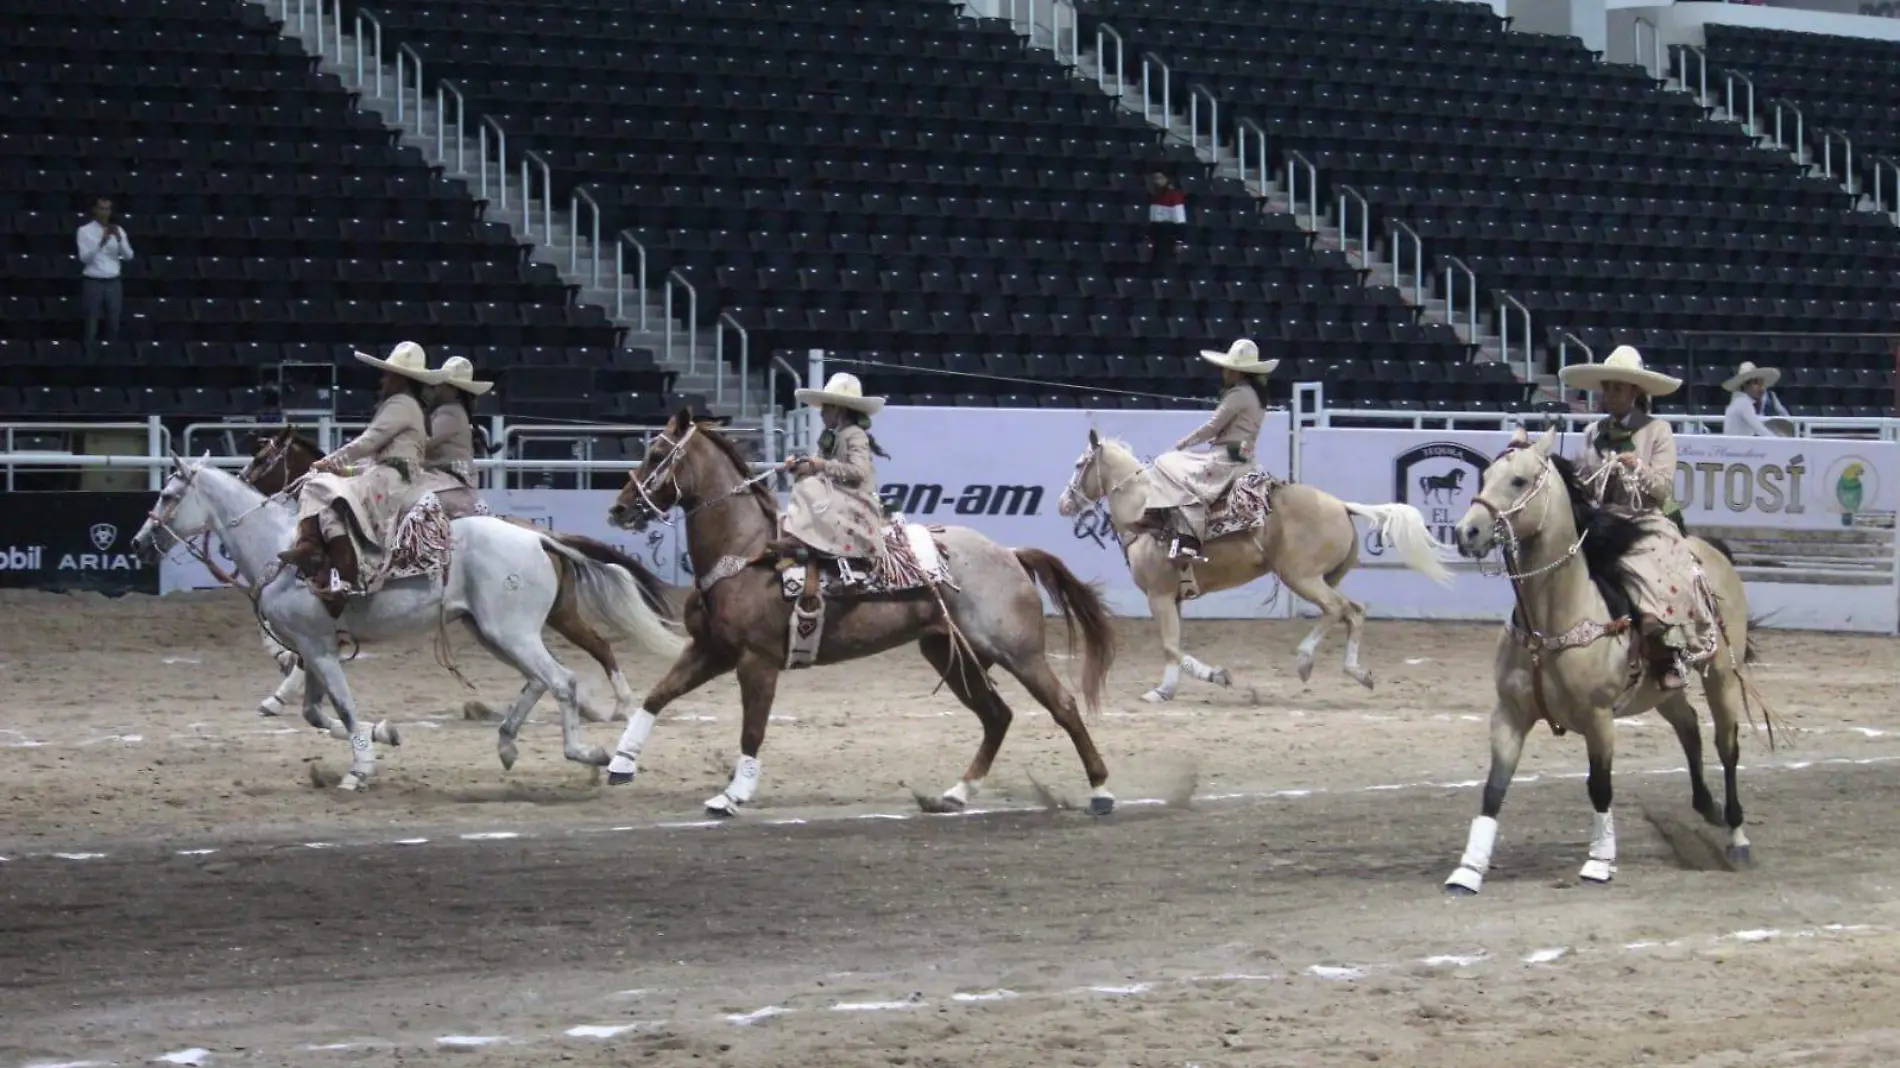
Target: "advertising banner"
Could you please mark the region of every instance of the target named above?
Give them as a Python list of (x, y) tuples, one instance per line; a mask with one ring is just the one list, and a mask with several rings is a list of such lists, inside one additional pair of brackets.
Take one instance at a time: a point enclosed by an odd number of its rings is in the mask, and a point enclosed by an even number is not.
[(0, 493), (0, 587), (66, 591), (84, 590), (109, 594), (158, 593), (158, 572), (132, 552), (131, 539), (145, 520), (154, 495), (142, 492), (30, 492)]

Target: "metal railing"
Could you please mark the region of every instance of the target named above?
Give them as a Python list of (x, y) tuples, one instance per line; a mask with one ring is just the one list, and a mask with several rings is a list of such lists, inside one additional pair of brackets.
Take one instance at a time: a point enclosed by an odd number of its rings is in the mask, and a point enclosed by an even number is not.
[(1581, 349), (1585, 355), (1584, 363), (1596, 363), (1593, 347), (1568, 331), (1561, 331), (1558, 337), (1558, 372), (1570, 365), (1569, 350), (1572, 344)]
[(449, 79), (443, 79), (438, 82), (436, 90), (437, 119), (436, 126), (436, 159), (446, 161), (445, 143), (448, 124), (445, 94), (455, 102), (454, 124), (456, 156), (455, 173), (465, 174), (466, 139), (464, 135), (466, 114), (466, 102), (460, 90)]
[[(1250, 174), (1262, 195), (1266, 191), (1270, 177), (1267, 149), (1267, 139), (1263, 129), (1253, 120), (1244, 116), (1236, 119), (1236, 142), (1235, 151), (1240, 173), (1240, 181), (1244, 187), (1248, 186)], [(1250, 171), (1250, 161), (1253, 165)]]
[(1456, 329), (1458, 312), (1457, 293), (1457, 280), (1460, 273), (1466, 282), (1467, 298), (1465, 304), (1465, 313), (1467, 320), (1466, 343), (1476, 345), (1479, 337), (1478, 302), (1478, 280), (1475, 271), (1459, 257), (1448, 255), (1445, 259), (1445, 287), (1447, 306), (1446, 314), (1447, 322)]
[(625, 285), (627, 277), (625, 250), (631, 245), (637, 256), (636, 291), (639, 303), (638, 328), (643, 333), (648, 331), (648, 256), (643, 244), (624, 230), (616, 234), (615, 265), (616, 292), (615, 299), (615, 319), (626, 321), (625, 302)]
[(499, 197), (495, 207), (504, 213), (508, 208), (508, 194), (506, 186), (507, 162), (507, 135), (493, 117), (483, 116), (478, 128), (478, 197), (483, 200), (489, 200), (488, 165), (489, 130), (494, 130), (497, 147), (497, 181)]
[(1735, 87), (1738, 81), (1742, 83), (1746, 90), (1745, 96), (1746, 118), (1743, 125), (1745, 131), (1751, 138), (1758, 137), (1756, 102), (1756, 88), (1752, 80), (1746, 75), (1738, 71), (1728, 70), (1723, 72), (1725, 81), (1724, 106), (1731, 120), (1738, 120), (1743, 113), (1737, 106)]
[[(1805, 118), (1798, 106), (1781, 98), (1774, 98), (1764, 102), (1772, 111), (1774, 119), (1774, 145), (1779, 149), (1791, 151), (1798, 163), (1806, 163), (1809, 155), (1805, 143)], [(1785, 138), (1784, 116), (1787, 112), (1794, 115), (1794, 133), (1792, 143)]]
[(1711, 106), (1708, 83), (1708, 62), (1706, 54), (1701, 47), (1687, 43), (1670, 46), (1678, 57), (1678, 64), (1684, 88), (1688, 85), (1687, 59), (1692, 54), (1695, 58), (1698, 66), (1697, 77), (1697, 100), (1704, 107)]
[(1403, 289), (1403, 269), (1407, 239), (1413, 254), (1412, 287), (1412, 299), (1422, 303), (1428, 295), (1423, 291), (1423, 255), (1422, 240), (1413, 228), (1401, 221), (1393, 220), (1389, 222), (1388, 239), (1388, 252), (1391, 256), (1392, 286)]
[(600, 207), (584, 186), (576, 185), (570, 195), (570, 234), (572, 241), (570, 248), (570, 273), (578, 275), (580, 264), (580, 241), (579, 208), (584, 203), (590, 208), (590, 288), (597, 290), (601, 288), (601, 222), (602, 216)]
[[(0, 423), (0, 442), (8, 456), (21, 455), (54, 458), (84, 457), (88, 455), (57, 452), (16, 453), (18, 435), (66, 434), (105, 431), (141, 431), (145, 433), (148, 454), (157, 456), (166, 454), (171, 448), (171, 433), (158, 416), (149, 416), (142, 421), (85, 422)], [(5, 490), (15, 490), (14, 469), (10, 464), (6, 467)], [(148, 488), (154, 492), (163, 487), (163, 478), (154, 476), (148, 479)], [(59, 467), (58, 463), (35, 463), (26, 466)], [(127, 457), (104, 456), (105, 460), (118, 459), (122, 467)], [(112, 466), (109, 462), (92, 466)], [(73, 463), (62, 466), (81, 466)]]
[[(1889, 157), (1876, 155), (1872, 157), (1874, 187), (1873, 196), (1877, 209), (1896, 217), (1896, 222), (1900, 222), (1900, 164)], [(1893, 183), (1891, 190), (1886, 190), (1883, 175), (1892, 175)], [(1882, 194), (1891, 191), (1891, 198)]]
[(1058, 64), (1069, 70), (1074, 70), (1080, 66), (1080, 25), (1079, 14), (1070, 0), (1054, 0), (1051, 9), (1051, 34), (1050, 51)]
[(1494, 293), (1497, 308), (1500, 337), (1500, 356), (1502, 361), (1508, 364), (1511, 359), (1510, 311), (1515, 310), (1521, 315), (1523, 321), (1524, 345), (1524, 382), (1534, 383), (1536, 377), (1533, 322), (1529, 309), (1514, 297), (1504, 291), (1498, 291)]
[(1307, 179), (1305, 193), (1307, 201), (1306, 228), (1310, 230), (1317, 229), (1320, 221), (1317, 196), (1318, 192), (1317, 170), (1313, 163), (1298, 150), (1288, 152), (1286, 165), (1287, 181), (1286, 187), (1289, 209), (1297, 221), (1301, 220), (1300, 207), (1300, 186), (1298, 179), (1303, 172)]
[[(357, 47), (354, 69), (355, 87), (360, 89), (366, 81), (365, 68), (366, 50), (370, 59), (374, 82), (373, 98), (381, 99), (383, 95), (383, 28), (379, 20), (369, 10), (359, 7), (356, 12), (354, 25)], [(364, 26), (366, 22), (372, 29), (369, 49), (365, 48)]]
[[(1118, 99), (1127, 93), (1126, 57), (1126, 43), (1118, 31), (1104, 23), (1098, 25), (1096, 39), (1097, 87), (1101, 92)], [(1114, 45), (1113, 65), (1108, 60), (1105, 45), (1110, 40)], [(1113, 73), (1113, 89), (1110, 88), (1109, 76), (1111, 69)]]
[(424, 136), (423, 97), (425, 89), (423, 61), (410, 45), (406, 44), (398, 46), (396, 78), (397, 103), (395, 125), (399, 128), (405, 128), (405, 99), (407, 95), (404, 80), (404, 57), (408, 57), (413, 67), (414, 81), (413, 132), (419, 141)]
[(663, 282), (665, 318), (663, 325), (663, 351), (668, 362), (677, 363), (677, 356), (674, 349), (675, 323), (677, 319), (675, 312), (675, 295), (676, 287), (685, 289), (688, 300), (687, 317), (685, 321), (688, 349), (686, 374), (692, 375), (697, 373), (698, 294), (695, 287), (677, 270), (669, 270)]
[(749, 334), (742, 324), (728, 312), (720, 311), (715, 324), (715, 362), (714, 403), (723, 404), (728, 365), (725, 356), (725, 338), (728, 328), (737, 335), (739, 343), (738, 389), (739, 395), (739, 419), (749, 418), (749, 392), (744, 386), (749, 382), (750, 360)]
[[(1202, 149), (1201, 139), (1202, 111), (1207, 112), (1207, 148), (1217, 159), (1220, 151), (1220, 104), (1212, 91), (1203, 85), (1197, 83), (1190, 86), (1190, 98), (1189, 119), (1191, 148), (1198, 153)], [(1201, 105), (1203, 99), (1208, 103), (1204, 110)]]
[[(1822, 130), (1823, 163), (1824, 174), (1829, 178), (1840, 178), (1850, 196), (1858, 196), (1860, 191), (1858, 178), (1854, 167), (1855, 153), (1853, 141), (1847, 133), (1836, 128), (1829, 127)], [(1834, 167), (1834, 148), (1837, 142), (1844, 148), (1844, 162), (1838, 177)]]
[[(1644, 68), (1657, 81), (1667, 80), (1662, 42), (1655, 23), (1643, 16), (1636, 16), (1632, 28), (1633, 55), (1632, 62)], [(1650, 46), (1650, 62), (1645, 62), (1643, 43), (1646, 29)]]
[(1364, 196), (1355, 188), (1349, 185), (1340, 185), (1337, 201), (1336, 223), (1343, 240), (1350, 234), (1352, 218), (1351, 206), (1358, 205), (1358, 242), (1360, 261), (1363, 266), (1370, 260), (1370, 207)]
[(1155, 122), (1154, 103), (1159, 102), (1162, 114), (1161, 126), (1168, 127), (1172, 125), (1173, 117), (1171, 102), (1171, 70), (1165, 62), (1153, 52), (1142, 52), (1140, 56), (1142, 112), (1144, 121)]
[(522, 231), (524, 236), (534, 241), (533, 218), (534, 190), (531, 165), (540, 171), (544, 229), (541, 239), (544, 243), (552, 244), (553, 205), (551, 171), (548, 162), (535, 150), (525, 150), (522, 155), (519, 167), (522, 190)]

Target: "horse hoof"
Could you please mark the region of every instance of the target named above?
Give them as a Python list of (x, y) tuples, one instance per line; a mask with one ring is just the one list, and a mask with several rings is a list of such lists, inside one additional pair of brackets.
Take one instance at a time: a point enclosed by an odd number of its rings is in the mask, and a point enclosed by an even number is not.
[(1450, 896), (1474, 896), (1479, 893), (1484, 879), (1483, 874), (1467, 867), (1461, 866), (1444, 882), (1443, 890)]
[(967, 806), (965, 799), (947, 791), (937, 797), (934, 809), (928, 809), (940, 814), (965, 812)]
[(635, 772), (610, 772), (607, 778), (608, 786), (621, 786), (633, 784), (635, 777)]
[(518, 758), (518, 748), (513, 742), (498, 747), (498, 756), (505, 771), (511, 770)]
[(1443, 888), (1446, 895), (1453, 897), (1474, 897), (1480, 892), (1476, 889), (1451, 883), (1447, 883)]
[(367, 788), (367, 781), (356, 773), (352, 771), (343, 775), (337, 785), (337, 789), (347, 792), (357, 792)]
[(1154, 704), (1166, 703), (1172, 699), (1173, 694), (1164, 692), (1158, 688), (1149, 691), (1141, 696), (1141, 700), (1147, 703)]
[(381, 720), (376, 723), (372, 731), (372, 739), (376, 742), (398, 748), (401, 744), (401, 737), (398, 729), (387, 720)]
[(262, 700), (258, 708), (258, 713), (265, 717), (277, 717), (282, 715), (285, 710), (283, 703), (274, 694)]
[(1228, 670), (1223, 667), (1215, 670), (1210, 676), (1209, 681), (1216, 685), (1224, 688), (1231, 687), (1232, 683), (1232, 678)]
[(1095, 816), (1106, 816), (1112, 814), (1115, 808), (1115, 799), (1108, 795), (1097, 795), (1090, 798), (1090, 813)]
[(1749, 845), (1736, 846), (1732, 845), (1727, 847), (1726, 854), (1728, 861), (1736, 867), (1746, 867), (1752, 865), (1752, 851)]
[(1304, 683), (1309, 681), (1313, 670), (1313, 662), (1309, 660), (1302, 660), (1296, 664), (1296, 671), (1300, 680)]
[(738, 813), (739, 803), (723, 793), (705, 802), (705, 807), (707, 814), (715, 818), (723, 819), (735, 817)]
[(1375, 688), (1375, 680), (1371, 671), (1347, 669), (1347, 674), (1356, 681), (1370, 691)]
[(1606, 885), (1611, 882), (1616, 870), (1614, 864), (1606, 861), (1592, 859), (1587, 861), (1579, 873), (1579, 880), (1594, 885)]

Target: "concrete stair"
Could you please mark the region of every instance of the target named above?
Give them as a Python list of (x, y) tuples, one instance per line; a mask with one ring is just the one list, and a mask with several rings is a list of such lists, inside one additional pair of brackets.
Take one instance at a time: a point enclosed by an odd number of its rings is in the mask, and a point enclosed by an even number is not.
[[(615, 273), (615, 235), (603, 231), (599, 250), (592, 243), (590, 211), (582, 204), (576, 226), (570, 222), (571, 204), (556, 201), (547, 212), (538, 167), (529, 173), (535, 196), (531, 205), (521, 178), (525, 147), (510, 143), (506, 171), (489, 160), (485, 195), (482, 190), (480, 125), (472, 116), (458, 131), (453, 97), (439, 110), (435, 93), (417, 100), (414, 69), (404, 69), (405, 99), (398, 100), (396, 46), (383, 42), (383, 70), (377, 70), (373, 36), (366, 30), (364, 42), (338, 30), (336, 9), (323, 9), (322, 1), (286, 4), (264, 0), (248, 0), (285, 23), (282, 32), (358, 95), (358, 109), (374, 114), (448, 177), (463, 179), (487, 204), (485, 219), (506, 223), (519, 241), (531, 245), (530, 259), (554, 266), (582, 303), (602, 307), (610, 320), (627, 331), (625, 345), (653, 350), (663, 368), (675, 375), (674, 390), (704, 395), (712, 412), (735, 419), (735, 426), (757, 426), (763, 415), (767, 353), (751, 353), (751, 374), (742, 380), (735, 368), (720, 366), (711, 329), (701, 329), (695, 338), (685, 321), (686, 295), (678, 289), (669, 339), (663, 276), (648, 275), (649, 290), (640, 290), (636, 255), (627, 249), (624, 279)], [(594, 283), (594, 256), (599, 255), (599, 284)]]

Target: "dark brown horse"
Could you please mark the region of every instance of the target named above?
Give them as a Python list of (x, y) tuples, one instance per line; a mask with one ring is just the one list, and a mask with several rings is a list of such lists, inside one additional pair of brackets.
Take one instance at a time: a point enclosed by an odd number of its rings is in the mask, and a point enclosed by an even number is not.
[[(572, 576), (564, 568), (562, 591), (547, 625), (596, 660), (605, 671), (615, 693), (615, 710), (607, 714), (582, 703), (582, 717), (596, 723), (628, 718), (635, 695), (619, 669), (610, 644), (582, 619), (571, 583)], [(253, 442), (252, 459), (239, 476), (264, 494), (277, 495), (301, 478), (324, 452), (290, 426), (272, 435), (259, 435)], [(668, 586), (637, 560), (600, 541), (579, 535), (544, 531), (551, 538), (599, 562), (622, 566), (633, 576), (648, 607), (667, 622), (678, 622), (678, 614)], [(305, 678), (296, 658), (265, 633), (264, 642), (286, 674), (276, 693), (262, 701), (259, 710), (268, 715), (279, 715), (300, 693)], [(528, 521), (507, 517), (498, 517), (521, 526), (533, 528)], [(478, 441), (478, 452), (492, 452)]]
[[(1101, 815), (1113, 810), (1107, 772), (1073, 698), (1049, 665), (1040, 585), (1082, 640), (1081, 694), (1095, 708), (1115, 653), (1110, 614), (1097, 591), (1077, 578), (1056, 557), (1037, 549), (1009, 549), (968, 528), (952, 526), (937, 535), (952, 582), (889, 593), (827, 600), (815, 663), (844, 663), (916, 641), (926, 659), (983, 725), (983, 740), (961, 780), (924, 808), (961, 810), (988, 773), (1014, 715), (987, 675), (991, 665), (1002, 665), (1045, 707), (1071, 738), (1092, 786), (1091, 809)], [(758, 758), (780, 674), (788, 661), (792, 610), (767, 550), (780, 525), (773, 495), (750, 474), (748, 461), (714, 425), (682, 409), (656, 438), (608, 515), (614, 525), (633, 529), (663, 518), (675, 505), (684, 510), (688, 549), (698, 580), (683, 609), (689, 644), (630, 720), (609, 766), (610, 785), (632, 782), (638, 757), (659, 712), (670, 702), (728, 671), (737, 673), (743, 708), (740, 754), (730, 786), (705, 804), (712, 815), (729, 816), (755, 796), (759, 780)]]

